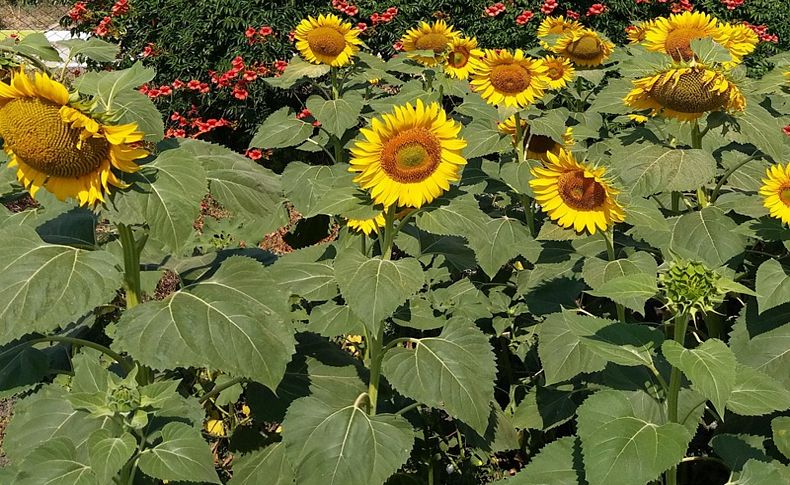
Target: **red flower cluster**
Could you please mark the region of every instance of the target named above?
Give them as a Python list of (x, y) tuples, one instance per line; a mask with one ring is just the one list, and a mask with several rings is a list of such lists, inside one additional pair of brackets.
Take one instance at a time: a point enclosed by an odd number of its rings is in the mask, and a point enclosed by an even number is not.
[(296, 114), (296, 118), (300, 120), (304, 120), (307, 118), (313, 118), (312, 124), (315, 128), (321, 126), (321, 123), (317, 120), (314, 119), (310, 110), (306, 108)]
[(248, 40), (248, 44), (252, 45), (257, 42), (264, 42), (266, 38), (274, 33), (273, 29), (269, 26), (262, 26), (256, 29), (255, 27), (249, 26), (245, 31), (245, 36)]
[(398, 8), (394, 7), (387, 8), (387, 10), (380, 14), (378, 13), (373, 13), (370, 18), (371, 22), (375, 25), (388, 23), (392, 21), (399, 12)]
[(145, 58), (152, 57), (156, 55), (155, 48), (156, 48), (155, 44), (151, 43), (148, 43), (143, 49), (142, 53), (142, 57)]
[(396, 41), (392, 46), (392, 48), (396, 51), (400, 51), (403, 49), (403, 45), (401, 41)]
[(769, 34), (767, 25), (753, 25), (746, 21), (742, 23), (755, 32), (761, 41), (765, 42), (778, 43), (779, 39), (776, 34)]
[(721, 3), (725, 5), (728, 10), (733, 10), (738, 7), (744, 4), (744, 0), (721, 0)]
[(556, 0), (545, 0), (543, 4), (540, 9), (542, 13), (546, 15), (550, 15), (556, 8), (558, 4)]
[(128, 0), (117, 0), (111, 9), (111, 16), (119, 16), (128, 13), (129, 9)]
[(283, 72), (284, 72), (288, 65), (287, 61), (281, 60), (276, 60), (273, 64), (273, 66), (277, 72), (278, 73), (274, 76), (278, 76)]
[(193, 105), (186, 117), (177, 112), (173, 112), (170, 117), (170, 120), (175, 123), (175, 127), (171, 127), (166, 130), (165, 137), (169, 138), (176, 137), (186, 138), (185, 137), (195, 138), (219, 128), (229, 126), (233, 126), (233, 123), (224, 118), (217, 119), (213, 118), (204, 121), (202, 117), (197, 117), (197, 107)]
[(596, 3), (589, 7), (589, 8), (586, 14), (587, 17), (590, 17), (599, 15), (603, 13), (607, 10), (607, 8), (604, 4), (598, 3)]
[(580, 13), (577, 12), (569, 9), (567, 10), (566, 11), (566, 17), (573, 20), (578, 20), (580, 17)]
[(112, 18), (106, 15), (99, 23), (94, 30), (95, 34), (100, 37), (104, 37), (109, 34), (109, 30), (112, 26)]
[(534, 16), (533, 12), (529, 10), (523, 10), (516, 18), (516, 23), (519, 25), (524, 25), (530, 21)]
[(80, 1), (75, 3), (69, 11), (67, 15), (73, 22), (78, 23), (85, 20), (86, 15), (84, 15), (88, 13), (87, 3), (83, 1)]
[(671, 9), (672, 13), (680, 13), (684, 11), (692, 11), (694, 7), (689, 0), (681, 0), (671, 4)]
[(333, 8), (346, 14), (350, 16), (354, 16), (358, 14), (358, 7), (343, 0), (332, 0), (332, 4)]
[(485, 8), (484, 11), (486, 16), (492, 17), (496, 17), (502, 13), (506, 10), (505, 5), (501, 2), (499, 2)]

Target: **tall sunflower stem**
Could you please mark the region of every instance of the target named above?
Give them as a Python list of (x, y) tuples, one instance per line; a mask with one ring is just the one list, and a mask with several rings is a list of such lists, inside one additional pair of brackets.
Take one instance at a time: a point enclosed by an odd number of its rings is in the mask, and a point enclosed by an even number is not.
[(730, 176), (743, 166), (748, 163), (760, 157), (757, 153), (756, 153), (746, 158), (725, 172), (719, 180), (713, 190), (712, 194), (710, 198), (710, 203), (713, 204), (715, 203), (718, 197), (723, 186), (727, 181)]
[(340, 83), (338, 77), (338, 67), (330, 67), (330, 78), (332, 90), (332, 98), (336, 100), (340, 98), (341, 92), (341, 88)]
[[(607, 248), (607, 254), (609, 261), (616, 261), (616, 256), (614, 242), (614, 224), (609, 229), (602, 233), (606, 242)], [(616, 310), (618, 321), (622, 322), (626, 322), (626, 318), (625, 309), (623, 305), (615, 302)]]
[(61, 336), (47, 336), (23, 342), (23, 345), (33, 345), (46, 342), (54, 342), (70, 344), (76, 346), (90, 348), (106, 355), (114, 360), (128, 373), (134, 369), (134, 365), (130, 359), (124, 357), (105, 346), (91, 341), (73, 337)]
[(524, 209), (526, 222), (531, 236), (536, 238), (536, 232), (535, 217), (532, 198), (530, 196), (523, 194), (519, 194), (520, 201)]
[(673, 213), (679, 213), (680, 209), (681, 193), (677, 191), (672, 191), (671, 196), (671, 208)]
[(140, 256), (147, 240), (147, 234), (138, 240), (135, 239), (132, 228), (120, 222), (117, 227), (123, 251), (124, 265), (124, 279), (126, 294), (127, 308), (130, 309), (136, 306), (140, 303), (142, 295), (140, 272)]
[[(682, 372), (677, 368), (673, 366), (670, 377), (669, 390), (667, 400), (667, 413), (670, 422), (679, 423), (678, 414), (679, 414), (678, 403), (682, 377)], [(684, 346), (686, 332), (689, 320), (689, 314), (682, 312), (674, 317), (674, 340), (682, 346)], [(677, 467), (674, 467), (666, 472), (666, 485), (677, 485)]]

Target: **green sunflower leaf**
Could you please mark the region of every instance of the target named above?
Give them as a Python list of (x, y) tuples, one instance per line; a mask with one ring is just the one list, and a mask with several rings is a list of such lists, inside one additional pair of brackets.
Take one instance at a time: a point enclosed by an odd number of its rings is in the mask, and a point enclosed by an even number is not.
[(199, 432), (190, 426), (179, 422), (173, 422), (165, 425), (160, 432), (162, 441), (155, 446), (142, 451), (139, 458), (139, 466), (141, 471), (150, 476), (158, 479), (175, 481), (180, 480), (196, 482), (221, 483), (214, 468), (212, 455), (208, 443), (204, 441)]

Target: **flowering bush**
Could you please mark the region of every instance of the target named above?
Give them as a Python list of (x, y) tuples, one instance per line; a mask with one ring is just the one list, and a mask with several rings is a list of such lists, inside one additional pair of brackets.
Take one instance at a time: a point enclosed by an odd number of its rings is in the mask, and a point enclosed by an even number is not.
[[(103, 67), (74, 74), (48, 67), (60, 55), (41, 34), (0, 43), (5, 74), (0, 82), (0, 137), (3, 143), (0, 228), (0, 393), (18, 398), (2, 443), (11, 463), (0, 471), (0, 483), (32, 484), (271, 483), (375, 485), (387, 483), (544, 483), (608, 485), (727, 483), (785, 484), (788, 479), (790, 287), (787, 263), (790, 237), (790, 52), (773, 55), (762, 78), (750, 77), (744, 66), (762, 41), (753, 27), (686, 10), (629, 25), (626, 45), (581, 21), (606, 18), (612, 5), (586, 7), (594, 15), (550, 16), (519, 26), (520, 32), (534, 31), (529, 50), (486, 43), (446, 19), (417, 22), (397, 32), (400, 53), (385, 60), (371, 52), (363, 30), (344, 16), (353, 4), (339, 1), (286, 27), (296, 54), (281, 68), (238, 55), (213, 72), (160, 82), (141, 53), (128, 68), (112, 69), (121, 47), (97, 38), (60, 42), (69, 59), (83, 58)], [(258, 85), (293, 103), (250, 119), (206, 118), (197, 107), (169, 112), (164, 122), (155, 105), (179, 93), (197, 98), (219, 92), (245, 102)], [(255, 134), (242, 151), (196, 139), (238, 124), (256, 124)], [(240, 49), (264, 47), (283, 27), (255, 21), (237, 32)], [(136, 4), (117, 2), (106, 7), (114, 29)], [(393, 29), (403, 12), (401, 7), (378, 28)]]

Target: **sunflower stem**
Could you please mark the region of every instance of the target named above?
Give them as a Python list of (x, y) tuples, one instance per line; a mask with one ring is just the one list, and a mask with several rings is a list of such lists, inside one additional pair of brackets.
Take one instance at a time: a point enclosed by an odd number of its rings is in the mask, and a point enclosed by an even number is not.
[(377, 412), (377, 406), (379, 391), (381, 368), (382, 361), (385, 353), (383, 348), (384, 330), (384, 322), (378, 322), (378, 327), (377, 335), (372, 337), (369, 343), (370, 351), (370, 377), (368, 391), (368, 397), (370, 405), (370, 415), (375, 416)]
[(681, 196), (680, 192), (676, 191), (672, 191), (671, 196), (671, 202), (672, 212), (675, 213), (679, 213), (680, 211), (680, 204)]
[[(679, 423), (678, 416), (678, 400), (682, 376), (681, 370), (673, 366), (670, 377), (669, 390), (667, 401), (667, 410), (669, 421)], [(688, 313), (682, 312), (674, 317), (674, 340), (682, 346), (684, 346), (686, 330), (687, 330), (689, 319)], [(666, 472), (666, 485), (677, 485), (677, 467), (674, 467)]]
[(522, 205), (524, 209), (526, 222), (527, 223), (530, 234), (533, 238), (536, 236), (535, 217), (534, 211), (532, 203), (532, 198), (527, 195), (523, 194), (519, 194), (519, 198)]
[(334, 67), (330, 67), (330, 78), (332, 90), (332, 99), (339, 99), (341, 92), (340, 86), (339, 85), (337, 73), (338, 73), (338, 68)]
[(127, 373), (131, 372), (134, 368), (134, 364), (128, 359), (124, 357), (105, 346), (91, 341), (78, 338), (63, 336), (47, 336), (23, 342), (21, 345), (33, 345), (46, 342), (56, 342), (70, 344), (76, 346), (91, 348), (104, 354), (116, 361)]
[[(614, 242), (614, 224), (610, 228), (603, 233), (604, 239), (606, 241), (607, 249), (607, 253), (609, 261), (615, 261), (616, 259), (615, 249)], [(619, 322), (626, 322), (625, 307), (621, 304), (615, 302), (616, 311)]]
[(217, 396), (222, 392), (227, 389), (241, 383), (247, 382), (248, 379), (241, 377), (237, 377), (226, 382), (222, 384), (217, 385), (208, 392), (199, 398), (200, 404), (204, 403), (210, 399)]
[(147, 235), (138, 240), (135, 239), (133, 231), (129, 226), (119, 223), (117, 227), (123, 251), (124, 265), (124, 280), (126, 293), (127, 309), (131, 309), (140, 303), (142, 295), (140, 273), (140, 255), (144, 247), (147, 240)]
[(710, 198), (710, 203), (713, 204), (715, 203), (719, 195), (721, 189), (731, 175), (743, 166), (748, 163), (760, 157), (756, 152), (750, 156), (746, 158), (725, 172), (717, 183), (714, 189)]

